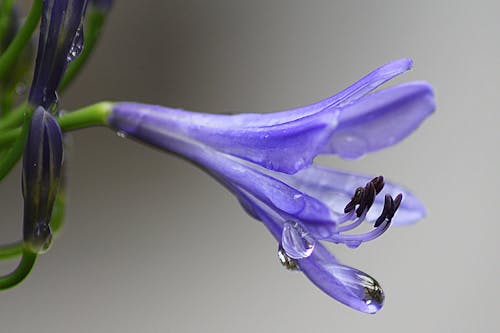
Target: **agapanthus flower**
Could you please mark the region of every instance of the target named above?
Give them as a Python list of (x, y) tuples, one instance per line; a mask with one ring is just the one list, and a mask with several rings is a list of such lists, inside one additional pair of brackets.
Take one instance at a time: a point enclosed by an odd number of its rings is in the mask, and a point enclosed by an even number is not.
[[(424, 207), (417, 198), (404, 189), (384, 181), (383, 177), (371, 177), (314, 165), (313, 160), (318, 154), (334, 154), (344, 158), (354, 158), (395, 144), (411, 133), (435, 109), (432, 88), (426, 82), (411, 82), (371, 93), (376, 88), (388, 80), (410, 69), (412, 60), (402, 59), (380, 67), (338, 94), (308, 106), (276, 113), (224, 115), (203, 114), (151, 105), (124, 102), (115, 104), (108, 119), (110, 127), (137, 139), (188, 159), (204, 169), (232, 192), (250, 215), (263, 222), (278, 242), (278, 254), (281, 261), (287, 268), (301, 271), (324, 292), (346, 305), (363, 312), (374, 313), (382, 307), (384, 298), (383, 291), (375, 280), (365, 273), (340, 263), (320, 241), (345, 244), (350, 247), (356, 247), (383, 234), (391, 224), (408, 224), (425, 216)], [(367, 232), (352, 233), (363, 221), (374, 222), (374, 229)]]
[(38, 107), (33, 113), (30, 130), (27, 140), (23, 162), (22, 189), (24, 200), (24, 216), (23, 235), (24, 243), (31, 252), (40, 253), (47, 251), (52, 241), (52, 235), (50, 227), (50, 221), (54, 204), (60, 183), (63, 157), (63, 148), (62, 133), (56, 119), (42, 107)]
[(87, 0), (43, 0), (43, 10), (39, 41), (34, 76), (30, 92), (29, 100), (32, 105), (41, 106), (48, 110), (57, 100), (56, 90), (62, 78), (68, 63), (76, 58), (83, 48), (83, 35), (82, 24), (84, 17), (87, 4)]

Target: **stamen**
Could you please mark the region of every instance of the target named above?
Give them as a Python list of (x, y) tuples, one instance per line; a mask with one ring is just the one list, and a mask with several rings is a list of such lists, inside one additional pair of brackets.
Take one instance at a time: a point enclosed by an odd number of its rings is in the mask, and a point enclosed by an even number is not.
[(376, 191), (375, 187), (372, 182), (368, 182), (364, 190), (363, 198), (361, 202), (356, 211), (357, 217), (361, 216), (364, 211), (368, 211), (371, 207), (374, 201), (376, 195)]
[(380, 226), (376, 228), (371, 231), (361, 234), (347, 235), (338, 234), (331, 237), (328, 239), (336, 243), (343, 243), (350, 244), (358, 242), (358, 243), (365, 242), (372, 240), (378, 237), (382, 234), (390, 227), (391, 221), (385, 220)]
[[(345, 235), (344, 232), (354, 229), (358, 226), (365, 220), (367, 213), (374, 203), (376, 195), (380, 193), (384, 186), (384, 178), (381, 176), (374, 178), (363, 187), (357, 188), (350, 202), (345, 207), (344, 212), (347, 214), (344, 216), (352, 218), (355, 212), (357, 218), (349, 224), (339, 227), (336, 234), (329, 238), (332, 241), (338, 243), (344, 243), (349, 246), (357, 246), (363, 242), (369, 241), (376, 238), (385, 232), (391, 224), (392, 219), (402, 200), (402, 194), (399, 194), (393, 199), (389, 193), (385, 195), (384, 205), (381, 214), (377, 219), (374, 225), (375, 229), (369, 232), (351, 235)], [(344, 218), (341, 223), (345, 223)]]
[[(338, 227), (337, 229), (338, 234), (339, 233), (351, 230), (355, 228), (361, 224), (365, 219), (366, 218), (367, 210), (365, 210), (365, 211), (361, 216), (356, 218), (353, 222), (341, 227)], [(354, 214), (350, 213), (352, 214), (351, 216)]]
[(383, 176), (377, 176), (379, 177), (375, 177), (371, 182), (375, 187), (376, 190), (376, 194), (379, 194), (385, 185)]
[(397, 195), (395, 199), (394, 199), (388, 194), (385, 195), (385, 198), (383, 210), (381, 214), (377, 219), (374, 225), (376, 228), (385, 221), (386, 221), (390, 222), (392, 219), (400, 204), (402, 200), (402, 195), (401, 193)]
[(335, 222), (339, 225), (343, 224), (349, 221), (352, 221), (355, 214), (354, 210), (352, 211), (347, 213), (342, 216), (338, 217), (337, 221)]
[(384, 186), (384, 180), (382, 176), (379, 176), (374, 178), (363, 187), (358, 187), (355, 192), (350, 202), (346, 205), (344, 209), (344, 213), (348, 213), (354, 210), (358, 206), (356, 213), (359, 218), (365, 209), (369, 210), (373, 203), (376, 195), (381, 192)]
[(354, 195), (349, 203), (345, 206), (344, 211), (346, 214), (353, 211), (354, 210), (356, 205), (359, 204), (363, 196), (364, 189), (362, 187), (358, 187), (356, 190)]

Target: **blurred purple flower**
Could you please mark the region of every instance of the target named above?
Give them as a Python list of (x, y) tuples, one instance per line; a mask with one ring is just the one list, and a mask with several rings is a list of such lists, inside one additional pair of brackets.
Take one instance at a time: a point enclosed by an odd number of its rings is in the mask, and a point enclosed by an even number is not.
[(62, 78), (68, 63), (77, 57), (80, 53), (83, 47), (83, 35), (82, 24), (87, 4), (87, 0), (44, 0), (41, 26), (34, 76), (30, 92), (29, 100), (32, 105), (37, 106), (43, 106), (46, 110), (50, 110), (53, 104), (57, 102), (57, 97), (56, 90)]
[(103, 13), (106, 13), (110, 10), (112, 6), (114, 1), (112, 0), (89, 0), (90, 5), (99, 10)]
[[(375, 178), (313, 165), (313, 159), (320, 154), (334, 154), (344, 158), (354, 158), (395, 144), (411, 133), (435, 109), (432, 88), (426, 82), (410, 82), (370, 94), (367, 94), (388, 80), (410, 69), (412, 60), (402, 59), (380, 67), (340, 93), (314, 104), (291, 110), (267, 114), (214, 115), (196, 113), (156, 106), (124, 102), (115, 105), (108, 120), (111, 127), (145, 142), (181, 156), (199, 165), (236, 195), (241, 204), (250, 215), (263, 222), (279, 243), (278, 255), (282, 263), (289, 269), (300, 269), (309, 279), (330, 296), (359, 311), (374, 313), (383, 306), (384, 295), (378, 283), (368, 275), (358, 270), (341, 264), (319, 241), (329, 241), (355, 247), (379, 236), (390, 226), (394, 213), (398, 210), (394, 224), (412, 223), (426, 215), (421, 202), (407, 191), (390, 183), (385, 183), (382, 177)], [(365, 221), (375, 222), (375, 229), (365, 233), (347, 234)]]

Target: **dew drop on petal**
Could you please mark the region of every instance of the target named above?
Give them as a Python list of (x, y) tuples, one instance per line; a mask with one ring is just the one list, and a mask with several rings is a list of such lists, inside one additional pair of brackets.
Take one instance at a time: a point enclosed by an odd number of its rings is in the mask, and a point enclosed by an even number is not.
[(34, 229), (31, 235), (25, 242), (25, 243), (32, 252), (40, 254), (46, 253), (49, 249), (52, 244), (52, 233), (49, 225), (45, 223), (40, 223), (35, 225)]
[(369, 145), (369, 143), (362, 137), (353, 133), (347, 132), (343, 132), (338, 134), (331, 140), (332, 144), (331, 143), (332, 147), (336, 154), (344, 158), (353, 159), (357, 158), (361, 156), (367, 152)]
[(374, 278), (363, 272), (354, 268), (342, 265), (332, 265), (330, 269), (332, 273), (341, 283), (346, 288), (347, 293), (344, 295), (351, 295), (353, 298), (347, 297), (343, 302), (361, 311), (368, 313), (375, 313), (382, 308), (385, 297), (384, 293), (380, 285)]
[(83, 49), (84, 45), (84, 36), (82, 26), (80, 26), (77, 31), (74, 38), (69, 52), (67, 56), (67, 61), (68, 63), (76, 59), (81, 53)]
[(362, 242), (358, 240), (352, 240), (350, 241), (346, 241), (345, 243), (347, 247), (351, 248), (355, 249), (353, 248), (358, 248), (361, 244)]
[(288, 256), (294, 259), (300, 259), (308, 257), (312, 254), (316, 241), (302, 226), (295, 222), (289, 221), (284, 223), (282, 235), (282, 245), (285, 251)]
[(300, 269), (298, 266), (296, 261), (288, 256), (282, 246), (280, 245), (278, 249), (278, 257), (280, 261), (280, 262), (286, 269), (290, 270), (299, 271)]
[(117, 131), (116, 133), (118, 137), (123, 138), (127, 138), (127, 133), (126, 133), (122, 131)]
[(385, 296), (383, 291), (380, 285), (375, 279), (368, 275), (358, 270), (357, 276), (360, 284), (364, 290), (365, 295), (363, 299), (368, 308), (371, 313), (377, 312), (383, 305), (384, 300)]
[(22, 82), (19, 82), (15, 87), (15, 92), (17, 96), (20, 96), (26, 93), (27, 89), (26, 84)]

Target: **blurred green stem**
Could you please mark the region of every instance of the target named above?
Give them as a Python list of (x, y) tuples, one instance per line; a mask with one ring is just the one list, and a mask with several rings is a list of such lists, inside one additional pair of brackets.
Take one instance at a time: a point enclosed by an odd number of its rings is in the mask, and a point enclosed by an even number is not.
[(9, 24), (10, 24), (12, 9), (13, 11), (14, 0), (2, 0), (0, 4), (0, 45), (2, 44), (6, 36), (9, 29)]
[(28, 43), (31, 37), (37, 26), (41, 16), (42, 10), (42, 0), (34, 0), (30, 11), (23, 25), (5, 52), (1, 55), (0, 60), (0, 80), (3, 79), (18, 57), (23, 49)]
[(35, 263), (37, 256), (37, 254), (31, 252), (23, 248), (22, 253), (22, 257), (16, 269), (12, 272), (4, 276), (0, 276), (0, 290), (4, 290), (15, 286), (24, 280), (29, 273), (32, 269)]

